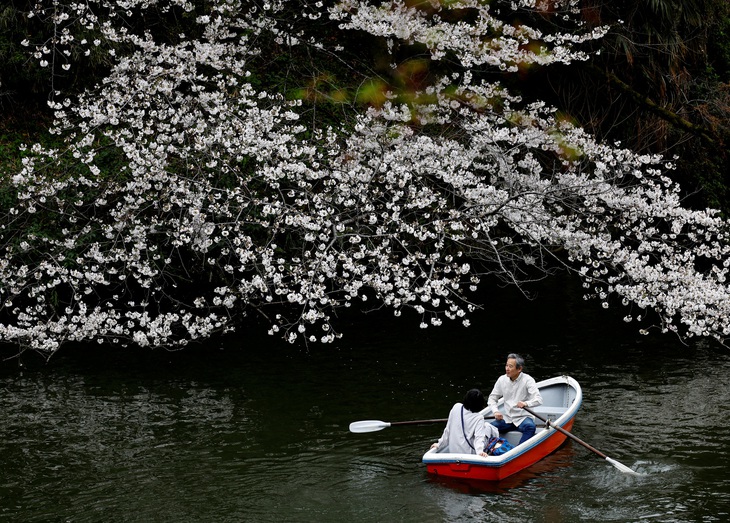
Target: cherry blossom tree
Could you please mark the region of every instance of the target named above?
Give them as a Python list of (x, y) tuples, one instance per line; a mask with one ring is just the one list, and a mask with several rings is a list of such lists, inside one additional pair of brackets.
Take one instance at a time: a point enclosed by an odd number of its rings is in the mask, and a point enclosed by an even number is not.
[[(331, 342), (339, 337), (334, 316), (340, 307), (387, 307), (396, 315), (409, 308), (419, 313), (422, 329), (455, 319), (468, 327), (473, 293), (486, 275), (520, 287), (563, 268), (581, 276), (588, 298), (630, 306), (626, 321), (656, 318), (658, 328), (685, 336), (711, 336), (723, 342), (730, 331), (730, 294), (726, 280), (730, 260), (727, 222), (714, 211), (684, 208), (678, 187), (665, 176), (672, 163), (658, 156), (638, 155), (615, 144), (600, 143), (542, 103), (526, 103), (499, 82), (501, 73), (590, 59), (591, 45), (609, 29), (584, 27), (576, 0), (333, 1), (147, 0), (38, 0), (30, 15), (44, 19), (52, 29), (46, 41), (24, 43), (51, 75), (60, 75), (90, 53), (108, 52), (113, 67), (95, 88), (80, 93), (52, 92), (57, 144), (30, 144), (22, 150), (23, 169), (9, 174), (0, 235), (0, 339), (50, 354), (69, 341), (134, 343), (143, 346), (177, 346), (235, 328), (244, 315), (259, 314), (268, 320), (270, 332), (291, 341)], [(350, 75), (337, 89), (325, 88), (273, 68), (271, 57), (283, 51)], [(418, 65), (420, 73), (407, 89), (378, 74), (364, 43), (384, 49), (392, 72)], [(143, 22), (151, 18), (181, 20), (186, 32), (162, 34)]]

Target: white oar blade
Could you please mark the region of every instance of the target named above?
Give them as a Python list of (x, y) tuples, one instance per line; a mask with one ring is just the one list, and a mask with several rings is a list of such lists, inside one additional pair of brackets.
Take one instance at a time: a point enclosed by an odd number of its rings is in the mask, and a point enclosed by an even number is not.
[(378, 431), (388, 427), (390, 427), (391, 423), (377, 420), (366, 420), (350, 423), (349, 428), (350, 432), (357, 433), (362, 433)]
[(632, 475), (640, 476), (644, 474), (639, 473), (617, 461), (609, 457), (604, 458), (621, 472)]

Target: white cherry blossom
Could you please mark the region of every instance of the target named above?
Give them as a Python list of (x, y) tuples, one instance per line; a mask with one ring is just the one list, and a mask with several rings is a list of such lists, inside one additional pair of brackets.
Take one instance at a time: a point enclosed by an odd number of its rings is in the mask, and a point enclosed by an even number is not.
[[(683, 208), (678, 189), (665, 175), (671, 163), (601, 142), (555, 117), (552, 107), (526, 103), (486, 77), (485, 72), (590, 59), (585, 43), (600, 38), (606, 29), (589, 31), (582, 26), (575, 1), (554, 1), (555, 23), (541, 27), (506, 23), (504, 13), (542, 11), (544, 2), (433, 1), (417, 7), (403, 1), (342, 0), (327, 8), (322, 2), (214, 0), (203, 4), (181, 0), (38, 0), (33, 15), (50, 22), (59, 38), (23, 43), (56, 73), (91, 48), (111, 51), (112, 69), (96, 87), (77, 95), (55, 95), (50, 104), (58, 116), (53, 130), (65, 139), (65, 147), (52, 148), (38, 144), (22, 148), (22, 168), (7, 178), (18, 194), (3, 218), (0, 233), (0, 340), (51, 354), (66, 342), (94, 341), (156, 346), (181, 345), (235, 328), (246, 315), (261, 315), (270, 333), (291, 341), (331, 343), (341, 336), (333, 317), (341, 307), (413, 309), (420, 315), (419, 327), (439, 326), (446, 318), (470, 326), (468, 316), (478, 306), (470, 297), (487, 274), (519, 287), (564, 268), (582, 277), (587, 298), (633, 308), (624, 318), (648, 329), (646, 309), (654, 312), (659, 328), (686, 336), (711, 336), (723, 342), (730, 333), (729, 251), (728, 224), (716, 211)], [(312, 101), (258, 86), (268, 53), (278, 46), (297, 46), (328, 60), (348, 61), (347, 37), (364, 33), (383, 39), (390, 50), (423, 44), (433, 64), (449, 65), (406, 98), (391, 89), (377, 105), (341, 104), (341, 124), (335, 127), (316, 119)], [(127, 20), (149, 9), (186, 16), (198, 24), (197, 37), (162, 41)], [(335, 36), (319, 42), (311, 28), (325, 20), (337, 27)]]

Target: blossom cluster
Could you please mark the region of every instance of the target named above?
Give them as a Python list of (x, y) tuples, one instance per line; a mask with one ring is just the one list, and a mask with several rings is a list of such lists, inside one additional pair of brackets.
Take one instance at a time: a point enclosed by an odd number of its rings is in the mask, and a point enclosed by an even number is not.
[[(341, 307), (388, 307), (398, 316), (405, 308), (418, 312), (424, 328), (449, 319), (469, 324), (470, 296), (487, 274), (517, 285), (562, 267), (582, 276), (587, 296), (608, 305), (612, 298), (655, 312), (664, 331), (726, 339), (730, 315), (728, 223), (712, 211), (683, 208), (678, 189), (663, 173), (672, 166), (659, 157), (638, 155), (617, 145), (604, 144), (556, 117), (554, 110), (539, 103), (526, 104), (483, 76), (485, 69), (510, 70), (529, 63), (546, 64), (588, 59), (580, 44), (599, 38), (605, 30), (554, 32), (503, 21), (497, 16), (517, 9), (542, 13), (547, 2), (431, 1), (428, 9), (398, 0), (377, 4), (363, 0), (343, 0), (328, 9), (322, 2), (210, 0), (203, 6), (188, 0), (89, 0), (83, 3), (38, 0), (36, 10), (54, 13), (53, 25), (66, 38), (38, 44), (62, 53), (71, 46), (107, 45), (115, 66), (96, 88), (74, 96), (54, 96), (55, 131), (65, 138), (65, 147), (50, 148), (37, 144), (23, 148), (23, 169), (7, 178), (17, 194), (0, 225), (0, 340), (51, 353), (68, 341), (120, 342), (154, 346), (180, 345), (234, 328), (243, 315), (262, 314), (271, 332), (291, 341), (332, 342), (340, 336), (332, 317)], [(261, 62), (274, 47), (303, 46), (313, 53), (350, 59), (336, 38), (315, 39), (316, 32), (301, 29), (327, 19), (344, 35), (361, 31), (403, 46), (425, 44), (433, 61), (456, 61), (456, 70), (431, 78), (418, 104), (402, 102), (393, 91), (378, 105), (343, 104), (340, 127), (306, 117), (313, 111), (308, 102), (260, 87)], [(196, 36), (163, 41), (126, 20), (153, 7), (163, 12), (179, 9), (195, 18)], [(549, 1), (552, 12), (577, 19), (575, 1)], [(75, 41), (74, 30), (98, 30), (99, 42)], [(445, 10), (473, 13), (455, 21)]]

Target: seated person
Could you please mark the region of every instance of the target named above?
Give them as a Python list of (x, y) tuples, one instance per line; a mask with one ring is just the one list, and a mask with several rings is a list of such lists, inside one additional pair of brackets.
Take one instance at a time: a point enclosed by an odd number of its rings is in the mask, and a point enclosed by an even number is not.
[(432, 449), (442, 450), (448, 446), (448, 452), (455, 453), (476, 454), (482, 456), (487, 456), (485, 449), (486, 444), (490, 437), (497, 436), (499, 432), (490, 424), (485, 422), (481, 412), (485, 406), (485, 399), (480, 389), (471, 389), (466, 394), (462, 403), (456, 403), (451, 409), (444, 432), (437, 442), (432, 445)]
[[(535, 435), (536, 428), (533, 417), (521, 408), (526, 407), (535, 407), (542, 404), (543, 400), (535, 381), (532, 377), (523, 372), (524, 364), (523, 358), (516, 354), (509, 354), (505, 367), (505, 374), (499, 377), (488, 399), (488, 404), (492, 407), (496, 420), (491, 424), (501, 433), (517, 430), (522, 433), (519, 445)], [(496, 409), (498, 401), (504, 397), (504, 414)]]

